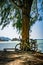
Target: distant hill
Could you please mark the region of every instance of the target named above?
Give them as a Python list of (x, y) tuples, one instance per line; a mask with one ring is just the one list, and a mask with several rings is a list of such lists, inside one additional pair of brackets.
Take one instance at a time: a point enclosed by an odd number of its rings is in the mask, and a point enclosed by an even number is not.
[(22, 39), (16, 38), (14, 38), (10, 41), (20, 41)]
[(6, 37), (0, 37), (0, 41), (7, 41), (12, 40), (10, 38)]

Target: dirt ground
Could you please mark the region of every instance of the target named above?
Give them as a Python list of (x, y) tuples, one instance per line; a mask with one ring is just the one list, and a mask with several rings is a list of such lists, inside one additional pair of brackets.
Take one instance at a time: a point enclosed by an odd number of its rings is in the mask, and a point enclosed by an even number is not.
[(33, 53), (27, 52), (29, 53), (25, 52), (20, 52), (22, 53), (18, 52), (20, 53), (16, 52), (16, 53), (9, 51), (11, 52), (0, 52), (0, 65), (43, 65), (43, 54), (37, 53)]

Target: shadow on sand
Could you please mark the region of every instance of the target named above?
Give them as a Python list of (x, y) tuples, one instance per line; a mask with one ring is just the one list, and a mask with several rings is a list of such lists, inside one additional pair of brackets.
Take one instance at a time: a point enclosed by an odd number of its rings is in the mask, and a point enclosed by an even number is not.
[(20, 57), (16, 57), (12, 58), (8, 57), (9, 55), (14, 54), (16, 53), (12, 52), (6, 52), (2, 51), (4, 52), (0, 52), (0, 65), (5, 65), (10, 62), (17, 60), (15, 59), (20, 59)]
[[(41, 62), (41, 58), (39, 61), (37, 59), (33, 60), (31, 58), (31, 61), (28, 57), (24, 58), (23, 59), (24, 56), (20, 53), (20, 54), (17, 52), (16, 53), (14, 52), (6, 52), (2, 51), (4, 52), (0, 52), (0, 65), (15, 65), (15, 64), (7, 64), (11, 62), (12, 63), (13, 61), (19, 60), (23, 60), (25, 62), (20, 62), (21, 63), (16, 65), (42, 65), (43, 65), (43, 59)], [(37, 57), (34, 55), (33, 54), (33, 59), (34, 57), (38, 58), (39, 59), (38, 57), (40, 57), (37, 53)], [(12, 57), (12, 53), (14, 56), (16, 57)], [(43, 53), (41, 56), (43, 57)], [(28, 59), (30, 60), (26, 60), (26, 58)], [(17, 56), (16, 56), (14, 55), (19, 55)], [(20, 55), (21, 54), (21, 56), (18, 56)], [(23, 54), (25, 54), (24, 52)], [(18, 62), (20, 61), (16, 61)]]

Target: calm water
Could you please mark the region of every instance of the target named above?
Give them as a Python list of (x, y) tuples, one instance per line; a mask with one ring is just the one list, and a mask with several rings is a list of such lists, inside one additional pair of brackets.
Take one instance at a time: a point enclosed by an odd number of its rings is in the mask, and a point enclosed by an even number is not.
[[(5, 48), (15, 48), (16, 44), (20, 43), (21, 42), (13, 41), (8, 41), (10, 42), (6, 41), (4, 42), (0, 42), (0, 50), (3, 50)], [(19, 48), (19, 47), (20, 46), (16, 47)]]
[[(7, 41), (5, 42), (0, 42), (0, 50), (3, 50), (5, 48), (14, 48), (16, 44), (20, 43), (21, 42), (13, 41), (14, 42), (10, 41), (9, 42)], [(37, 42), (38, 46), (38, 50), (40, 50), (43, 54), (43, 39), (38, 39)], [(18, 47), (19, 47), (19, 46), (18, 45)]]
[(41, 40), (37, 40), (38, 48), (41, 52), (42, 54), (43, 52), (43, 39), (39, 39)]

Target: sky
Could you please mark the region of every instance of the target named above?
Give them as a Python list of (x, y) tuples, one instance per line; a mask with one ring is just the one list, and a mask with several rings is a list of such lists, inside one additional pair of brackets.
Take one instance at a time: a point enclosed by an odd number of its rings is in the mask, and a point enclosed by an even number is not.
[(30, 34), (30, 38), (37, 39), (43, 39), (43, 21), (37, 21), (31, 28), (32, 32)]
[[(32, 32), (30, 34), (30, 38), (37, 39), (43, 39), (43, 21), (37, 21), (31, 28)], [(20, 34), (19, 35), (15, 27), (15, 29), (14, 29), (11, 24), (7, 26), (3, 29), (2, 31), (0, 26), (0, 37), (3, 36), (1, 37), (5, 36), (3, 37), (8, 37), (12, 39), (13, 38), (19, 38)]]
[(0, 26), (0, 37), (4, 37), (2, 36), (7, 37), (8, 37), (12, 39), (13, 38), (19, 38), (20, 35), (18, 33), (15, 27), (14, 29), (11, 24), (7, 26), (3, 29), (2, 31)]

